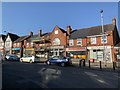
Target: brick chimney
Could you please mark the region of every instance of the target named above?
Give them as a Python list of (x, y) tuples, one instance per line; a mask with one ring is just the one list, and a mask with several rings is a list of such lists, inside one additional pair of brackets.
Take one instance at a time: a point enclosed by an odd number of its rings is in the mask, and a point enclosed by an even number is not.
[(72, 31), (71, 27), (72, 26), (67, 26), (67, 34), (70, 35), (71, 29)]
[(115, 25), (116, 25), (116, 20), (113, 16), (112, 20), (112, 24)]
[(32, 36), (33, 36), (33, 32), (30, 32), (29, 35)]
[(39, 38), (42, 34), (42, 30), (39, 30), (38, 33)]

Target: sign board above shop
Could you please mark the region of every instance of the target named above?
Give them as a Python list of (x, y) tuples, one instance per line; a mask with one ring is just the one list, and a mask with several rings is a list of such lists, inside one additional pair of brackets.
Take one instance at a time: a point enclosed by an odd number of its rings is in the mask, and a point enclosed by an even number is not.
[(71, 48), (66, 48), (66, 51), (86, 51), (86, 47), (69, 47)]
[(64, 49), (64, 46), (50, 46), (51, 49)]

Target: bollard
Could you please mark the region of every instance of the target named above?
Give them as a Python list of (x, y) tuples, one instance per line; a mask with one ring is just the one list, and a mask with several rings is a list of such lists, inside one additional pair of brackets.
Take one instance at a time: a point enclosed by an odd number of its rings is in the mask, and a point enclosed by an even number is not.
[(81, 67), (81, 60), (79, 60), (79, 67)]
[(113, 62), (113, 70), (115, 70), (115, 62)]
[(83, 65), (85, 68), (85, 60), (83, 58)]
[(89, 61), (89, 69), (90, 67), (90, 59)]
[(102, 69), (101, 62), (100, 60), (100, 69)]

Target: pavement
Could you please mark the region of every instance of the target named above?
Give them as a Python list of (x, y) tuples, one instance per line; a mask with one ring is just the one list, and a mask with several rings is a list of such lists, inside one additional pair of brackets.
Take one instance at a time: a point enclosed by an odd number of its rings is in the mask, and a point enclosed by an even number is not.
[(81, 67), (80, 67), (80, 65), (79, 59), (74, 60), (76, 59), (72, 59), (72, 65), (76, 67), (78, 67), (82, 68), (86, 69), (90, 69), (102, 70), (114, 71), (118, 71), (120, 67), (119, 64), (120, 66), (120, 62), (116, 62), (116, 65), (114, 69), (113, 67), (113, 63), (111, 62), (106, 62), (108, 63), (102, 62), (101, 65), (101, 69), (100, 68), (100, 62), (93, 62), (95, 63), (91, 62), (90, 63), (90, 68), (89, 66), (89, 62), (86, 62), (84, 67), (83, 65), (83, 61), (81, 64)]

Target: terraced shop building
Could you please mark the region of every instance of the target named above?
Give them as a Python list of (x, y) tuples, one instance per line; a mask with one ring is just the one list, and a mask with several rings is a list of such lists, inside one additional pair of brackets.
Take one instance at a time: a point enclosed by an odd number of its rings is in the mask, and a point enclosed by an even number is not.
[(110, 62), (118, 60), (116, 58), (115, 46), (120, 42), (120, 38), (118, 34), (118, 31), (116, 25), (116, 20), (114, 17), (112, 20), (112, 24), (107, 24), (103, 26), (104, 28), (104, 30), (105, 32), (103, 37), (102, 30), (102, 26), (95, 26), (87, 28), (77, 29), (72, 31), (70, 35), (69, 41), (69, 45), (66, 49), (67, 53), (69, 53), (69, 55), (73, 58), (79, 58), (84, 57), (88, 60), (92, 60), (91, 59), (95, 61), (106, 61)]

